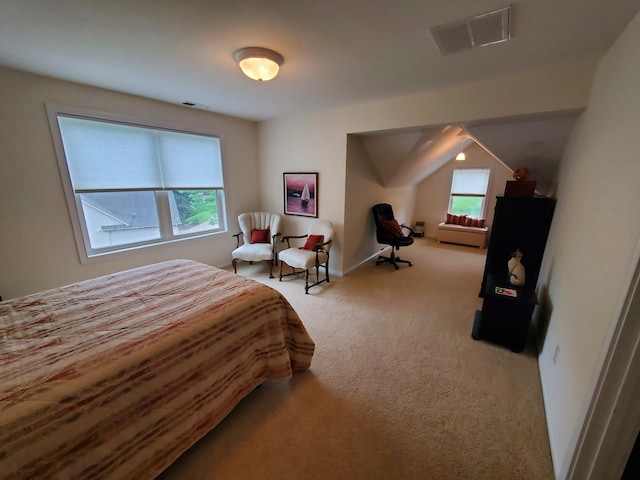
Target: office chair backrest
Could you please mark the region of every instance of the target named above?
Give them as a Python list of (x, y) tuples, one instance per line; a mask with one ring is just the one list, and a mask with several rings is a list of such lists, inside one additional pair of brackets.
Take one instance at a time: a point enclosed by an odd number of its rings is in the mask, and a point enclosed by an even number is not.
[(382, 222), (386, 222), (395, 219), (394, 215), (393, 210), (390, 204), (386, 203), (376, 204), (372, 209), (376, 228), (376, 237), (378, 242), (384, 244), (389, 244), (389, 238), (387, 229), (383, 227)]
[(376, 228), (380, 228), (380, 221), (389, 221), (395, 219), (394, 215), (393, 210), (391, 205), (387, 203), (382, 203), (374, 206), (373, 209), (374, 219), (376, 224)]

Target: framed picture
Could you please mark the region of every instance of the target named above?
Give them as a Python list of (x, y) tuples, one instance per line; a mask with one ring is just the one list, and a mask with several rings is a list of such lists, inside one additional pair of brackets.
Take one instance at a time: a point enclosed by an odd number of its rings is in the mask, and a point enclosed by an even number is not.
[(284, 191), (284, 213), (288, 215), (295, 215), (313, 217), (318, 218), (317, 200), (318, 172), (314, 173), (283, 173)]

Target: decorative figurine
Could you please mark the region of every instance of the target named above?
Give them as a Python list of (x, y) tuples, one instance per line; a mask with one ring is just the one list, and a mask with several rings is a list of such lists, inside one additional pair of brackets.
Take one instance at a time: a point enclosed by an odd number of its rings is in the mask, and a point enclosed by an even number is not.
[(520, 286), (524, 285), (525, 281), (525, 271), (524, 267), (521, 262), (521, 259), (523, 255), (521, 251), (518, 249), (511, 254), (511, 258), (508, 262), (508, 273), (509, 271), (508, 279), (509, 283), (515, 286)]
[(528, 169), (524, 167), (519, 168), (513, 172), (513, 178), (518, 181), (523, 181), (527, 179), (529, 174), (529, 173)]

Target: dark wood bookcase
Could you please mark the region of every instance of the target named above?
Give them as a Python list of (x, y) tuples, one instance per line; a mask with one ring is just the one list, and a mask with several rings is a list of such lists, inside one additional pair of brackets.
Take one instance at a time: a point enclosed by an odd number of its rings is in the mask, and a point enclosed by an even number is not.
[[(523, 198), (519, 197), (498, 197), (488, 247), (484, 271), (479, 296), (484, 297), (482, 310), (478, 310), (475, 315), (472, 337), (506, 345), (515, 351), (521, 351), (524, 347), (533, 310), (537, 301), (535, 290), (555, 206), (555, 199), (544, 197)], [(515, 249), (520, 249), (523, 255), (521, 261), (525, 270), (525, 285), (520, 287), (510, 286), (508, 282), (508, 262)], [(516, 290), (517, 294), (516, 298), (495, 294), (495, 286)]]
[[(513, 352), (521, 352), (525, 346), (532, 315), (537, 299), (534, 287), (525, 286), (521, 287), (514, 287), (505, 282), (497, 281), (492, 274), (488, 274), (482, 309), (476, 310), (472, 332), (472, 337), (477, 340), (484, 340), (509, 347)], [(515, 296), (509, 296), (499, 292), (506, 289), (515, 292)]]
[(525, 285), (535, 287), (538, 279), (541, 264), (555, 206), (555, 199), (544, 197), (521, 198), (515, 197), (497, 197), (481, 288), (479, 296), (484, 296), (488, 275), (493, 274), (498, 282), (507, 281), (508, 263), (511, 253), (518, 249), (524, 254), (521, 260), (525, 270)]

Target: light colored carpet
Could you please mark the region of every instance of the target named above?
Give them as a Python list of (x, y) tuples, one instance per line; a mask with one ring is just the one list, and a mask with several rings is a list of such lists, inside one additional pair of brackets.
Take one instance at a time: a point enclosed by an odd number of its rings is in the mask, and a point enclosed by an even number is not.
[(304, 295), (304, 282), (301, 278), (269, 279), (266, 265), (239, 264), (238, 272), (280, 290), (298, 312), (317, 346), (311, 370), (294, 376), (290, 382), (268, 382), (248, 396), (220, 425), (180, 458), (159, 478), (163, 480), (184, 479), (423, 479), (446, 480), (517, 479), (548, 480), (553, 478), (537, 361), (531, 346), (518, 355), (503, 347), (473, 340), (470, 335), (475, 311), (483, 304), (478, 296), (486, 251), (468, 247), (438, 244), (429, 239), (418, 239), (414, 245), (400, 252), (415, 264), (395, 272), (392, 265), (375, 266), (374, 260), (345, 276), (311, 289), (309, 295)]

